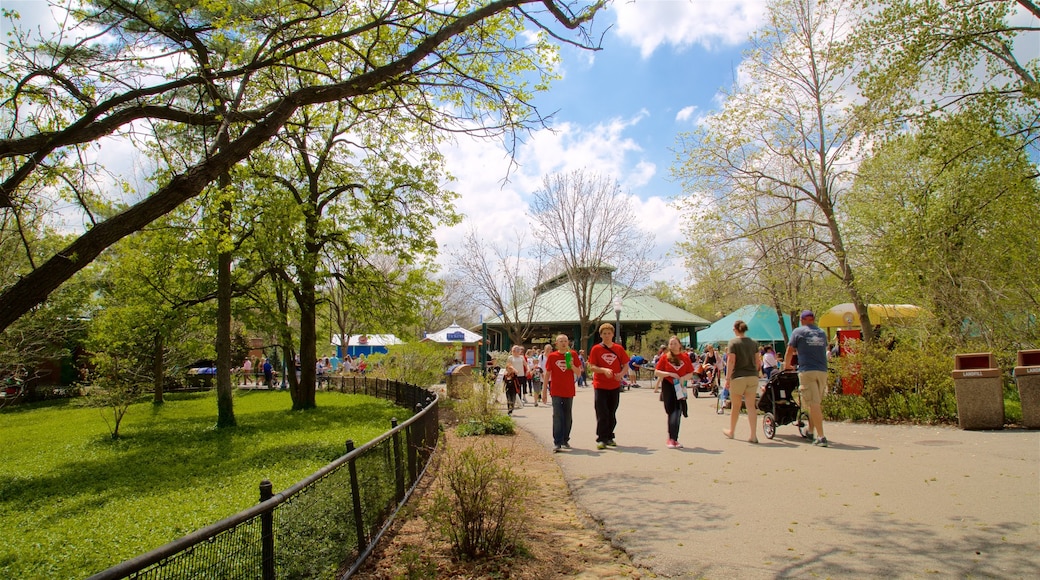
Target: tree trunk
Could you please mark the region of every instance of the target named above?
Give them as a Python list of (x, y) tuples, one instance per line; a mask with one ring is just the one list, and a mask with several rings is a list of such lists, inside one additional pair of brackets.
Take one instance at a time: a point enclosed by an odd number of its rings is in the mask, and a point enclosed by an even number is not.
[(316, 387), (316, 315), (315, 294), (312, 276), (302, 276), (301, 283), (299, 307), (300, 311), (300, 344), (299, 349), (301, 365), (301, 370), (298, 388), (298, 396), (293, 398), (293, 410), (310, 409), (316, 407), (315, 395)]
[(160, 405), (164, 403), (164, 381), (165, 377), (164, 370), (164, 337), (161, 331), (156, 331), (153, 337), (153, 404)]
[[(216, 330), (217, 382), (218, 428), (233, 427), (237, 425), (233, 409), (233, 396), (231, 378), (231, 300), (232, 296), (231, 269), (232, 255), (227, 251), (220, 251), (218, 255), (217, 290), (217, 319)], [(220, 207), (220, 219), (221, 237), (229, 233), (232, 207), (230, 201), (223, 201)], [(230, 177), (226, 174), (220, 177), (220, 187), (225, 187), (230, 184)]]

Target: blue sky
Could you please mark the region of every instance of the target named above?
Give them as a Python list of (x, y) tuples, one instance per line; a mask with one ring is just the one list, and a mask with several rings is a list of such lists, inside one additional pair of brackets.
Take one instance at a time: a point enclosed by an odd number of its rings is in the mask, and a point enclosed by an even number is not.
[[(580, 168), (614, 176), (631, 195), (635, 224), (657, 240), (655, 254), (661, 258), (657, 279), (680, 282), (686, 277), (681, 258), (667, 255), (680, 238), (681, 218), (670, 202), (682, 193), (680, 185), (669, 178), (677, 135), (694, 127), (699, 118), (715, 109), (720, 90), (730, 87), (748, 38), (761, 21), (767, 3), (763, 0), (719, 2), (708, 0), (640, 0), (635, 2), (616, 1), (597, 19), (596, 30), (610, 28), (602, 42), (603, 51), (590, 52), (568, 47), (562, 51), (562, 79), (534, 101), (543, 114), (553, 113), (553, 132), (537, 131), (515, 152), (519, 165), (502, 185), (509, 165), (503, 151), (485, 143), (461, 142), (447, 153), (450, 171), (459, 180), (451, 186), (462, 196), (458, 207), (468, 218), (462, 225), (438, 230), (437, 239), (443, 249), (450, 251), (471, 227), (491, 243), (511, 246), (517, 230), (531, 229), (525, 211), (532, 192), (540, 186), (543, 175)], [(450, 264), (446, 255), (439, 262)]]

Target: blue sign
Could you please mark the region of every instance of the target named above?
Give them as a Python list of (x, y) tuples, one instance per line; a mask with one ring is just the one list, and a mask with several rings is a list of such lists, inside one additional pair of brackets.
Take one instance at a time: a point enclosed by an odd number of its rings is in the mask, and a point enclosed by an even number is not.
[(445, 338), (449, 341), (465, 341), (465, 334), (462, 332), (454, 332), (452, 333), (447, 333)]

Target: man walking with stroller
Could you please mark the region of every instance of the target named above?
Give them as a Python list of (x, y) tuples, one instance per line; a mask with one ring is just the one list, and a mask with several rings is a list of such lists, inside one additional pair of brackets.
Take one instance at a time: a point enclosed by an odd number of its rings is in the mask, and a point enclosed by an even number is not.
[(793, 357), (797, 352), (798, 362), (798, 373), (802, 405), (809, 405), (810, 433), (815, 430), (814, 446), (828, 447), (829, 443), (824, 434), (822, 409), (821, 405), (823, 395), (826, 391), (827, 379), (827, 334), (815, 324), (814, 312), (805, 309), (800, 315), (801, 325), (792, 332), (784, 357), (784, 370), (794, 369)]

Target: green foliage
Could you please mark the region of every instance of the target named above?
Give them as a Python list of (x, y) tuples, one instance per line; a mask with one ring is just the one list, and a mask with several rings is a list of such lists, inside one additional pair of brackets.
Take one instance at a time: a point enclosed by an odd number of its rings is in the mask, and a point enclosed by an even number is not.
[(95, 369), (87, 376), (86, 391), (86, 398), (82, 401), (88, 406), (101, 409), (103, 418), (110, 431), (112, 439), (118, 439), (120, 435), (119, 431), (122, 420), (132, 405), (140, 401), (148, 385), (148, 378), (139, 361), (133, 358), (123, 358), (103, 353), (97, 353), (91, 358)]
[(1025, 11), (1030, 10), (1035, 18), (1037, 7), (1035, 2), (1002, 0), (979, 2), (971, 0), (864, 0), (866, 18), (847, 42), (860, 66), (856, 81), (869, 101), (864, 107), (864, 116), (879, 117), (895, 132), (905, 132), (904, 120), (925, 124), (942, 117), (942, 110), (976, 110), (1003, 117), (1008, 134), (1037, 133), (1035, 112), (1040, 95), (1040, 82), (1037, 74), (1040, 64), (1035, 48), (1040, 40), (1040, 30), (1034, 25), (1023, 26)]
[(171, 394), (160, 408), (143, 402), (133, 405), (123, 421), (120, 440), (112, 440), (93, 410), (64, 402), (26, 405), (2, 411), (5, 457), (0, 466), (0, 535), (6, 544), (0, 563), (0, 578), (78, 578), (147, 551), (257, 503), (259, 481), (270, 478), (278, 493), (344, 453), (346, 439), (353, 439), (358, 446), (387, 431), (394, 416), (403, 421), (410, 413), (383, 400), (358, 395), (318, 392), (319, 408), (304, 412), (289, 411), (289, 394), (277, 391), (249, 391), (236, 394), (236, 415), (239, 425), (235, 430), (213, 429), (214, 393)]
[(663, 345), (667, 345), (669, 339), (672, 335), (671, 327), (668, 323), (656, 322), (652, 324), (650, 331), (644, 336), (644, 343), (643, 352), (640, 353), (649, 360), (655, 355), (659, 347)]
[(433, 342), (409, 342), (402, 344), (389, 346), (387, 354), (377, 353), (368, 357), (369, 364), (381, 367), (387, 378), (423, 387), (427, 387), (443, 381), (445, 368), (452, 358), (453, 348)]
[(440, 476), (446, 483), (446, 488), (435, 493), (430, 511), (425, 517), (432, 527), (451, 543), (454, 556), (466, 559), (484, 558), (514, 553), (520, 548), (525, 529), (525, 512), (522, 501), (527, 492), (524, 479), (509, 455), (509, 450), (496, 444), (491, 440), (482, 440), (461, 450), (447, 449), (439, 469)]
[(864, 381), (862, 400), (869, 420), (904, 420), (924, 422), (946, 422), (956, 419), (956, 404), (950, 372), (952, 363), (946, 342), (927, 339), (919, 342), (899, 341), (888, 345), (853, 342), (848, 355), (838, 359), (838, 370), (844, 377), (858, 370)]
[(502, 414), (497, 400), (498, 396), (496, 376), (478, 375), (479, 379), (475, 381), (477, 387), (467, 397), (455, 403), (455, 410), (460, 422), (456, 432), (461, 436), (472, 436), (490, 434), (513, 434), (515, 430), (515, 425), (511, 417)]
[(511, 417), (504, 415), (498, 414), (484, 420), (479, 420), (471, 419), (458, 425), (456, 432), (459, 436), (504, 435), (511, 435), (515, 433), (515, 424)]
[(1035, 343), (1040, 337), (1033, 315), (1040, 284), (1033, 271), (1040, 255), (1031, 219), (1022, 219), (1040, 205), (1040, 189), (1031, 177), (1036, 171), (1023, 152), (1023, 142), (999, 136), (995, 121), (963, 113), (934, 124), (927, 132), (893, 138), (863, 163), (854, 188), (855, 202), (848, 205), (850, 227), (854, 227), (861, 242), (856, 245), (872, 272), (867, 278), (874, 291), (925, 307), (934, 318), (933, 332), (951, 337), (959, 347), (981, 338), (987, 345), (983, 350), (995, 350), (1011, 342)]

